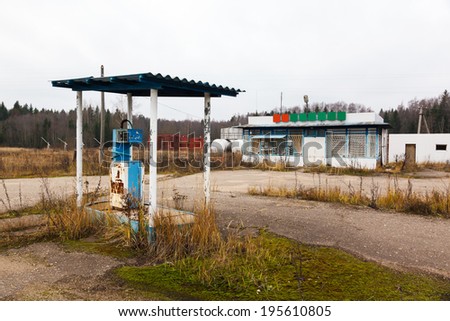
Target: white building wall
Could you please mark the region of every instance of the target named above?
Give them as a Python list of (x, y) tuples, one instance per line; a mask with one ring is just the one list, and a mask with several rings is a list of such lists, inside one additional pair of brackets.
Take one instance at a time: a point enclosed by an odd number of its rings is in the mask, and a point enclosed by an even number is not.
[(248, 119), (248, 124), (258, 125), (262, 125), (273, 124), (273, 116), (249, 116)]
[(349, 167), (361, 169), (375, 169), (377, 165), (377, 160), (372, 158), (342, 158), (341, 160), (335, 159), (337, 158), (332, 158), (331, 162), (331, 166), (334, 167)]
[[(450, 161), (450, 134), (389, 134), (389, 162), (393, 162), (397, 160), (403, 160), (405, 156), (405, 144), (416, 144), (416, 162), (420, 163), (425, 162), (445, 162)], [(436, 145), (446, 145), (446, 150), (444, 151), (436, 150)]]
[(243, 135), (243, 129), (241, 128), (234, 127), (230, 127), (228, 128), (221, 128), (221, 134), (220, 138), (223, 139), (235, 140), (242, 139)]
[(304, 159), (305, 166), (322, 165), (327, 165), (325, 160), (326, 156), (325, 141), (325, 137), (304, 137), (303, 144), (302, 154)]
[(365, 112), (363, 113), (347, 113), (346, 116), (346, 123), (358, 123), (362, 122), (369, 123), (383, 123), (383, 118), (376, 113), (374, 112)]
[[(274, 163), (284, 163), (289, 167), (293, 167), (312, 166), (311, 159), (306, 163), (303, 155), (291, 156), (265, 155), (260, 155), (255, 154), (251, 155), (242, 155), (242, 162), (253, 163), (257, 162), (261, 163), (265, 160)], [(377, 161), (375, 159), (363, 158), (344, 158), (340, 161), (333, 157), (330, 164), (334, 167), (351, 167), (363, 169), (375, 169), (377, 165)], [(322, 160), (316, 159), (319, 161), (316, 165), (315, 163), (314, 166), (326, 166), (326, 160)]]

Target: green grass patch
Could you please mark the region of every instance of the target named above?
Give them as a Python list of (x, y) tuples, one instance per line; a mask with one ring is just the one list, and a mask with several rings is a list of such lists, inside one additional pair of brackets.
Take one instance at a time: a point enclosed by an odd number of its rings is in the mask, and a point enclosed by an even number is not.
[(45, 234), (40, 232), (35, 233), (26, 235), (27, 236), (16, 236), (8, 235), (5, 233), (0, 234), (0, 252), (3, 252), (13, 248), (18, 248), (30, 245), (35, 243), (49, 241), (54, 240)]
[(17, 210), (13, 210), (0, 213), (0, 220), (3, 219), (19, 217), (23, 216), (32, 215), (42, 214), (42, 210), (37, 206), (31, 206), (29, 207), (25, 207)]
[(0, 220), (3, 219), (15, 218), (21, 216), (21, 213), (13, 210), (14, 211), (9, 211), (1, 213), (0, 214)]
[(141, 291), (148, 298), (165, 298), (173, 300), (340, 300), (450, 300), (450, 281), (431, 276), (398, 272), (371, 262), (361, 260), (345, 252), (331, 248), (301, 245), (294, 241), (263, 232), (258, 236), (250, 238), (232, 246), (222, 249), (208, 257), (190, 257), (171, 263), (148, 267), (122, 267), (116, 270), (116, 275), (131, 287)]
[(127, 248), (120, 246), (98, 239), (91, 239), (72, 240), (66, 240), (61, 243), (69, 250), (79, 251), (104, 255), (122, 259), (130, 258), (134, 257), (138, 255), (137, 251), (130, 248)]

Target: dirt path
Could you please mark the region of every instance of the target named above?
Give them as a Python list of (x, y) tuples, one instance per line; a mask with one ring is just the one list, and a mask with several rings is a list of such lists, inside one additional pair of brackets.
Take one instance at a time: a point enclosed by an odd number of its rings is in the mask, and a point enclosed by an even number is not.
[[(300, 178), (305, 184), (314, 177), (310, 174), (295, 178), (292, 173), (243, 171), (213, 172), (213, 190), (212, 197), (221, 227), (242, 222), (247, 227), (266, 227), (275, 233), (307, 243), (337, 247), (371, 260), (401, 269), (415, 269), (431, 272), (450, 277), (450, 220), (378, 211), (372, 209), (288, 199), (247, 196), (248, 186), (265, 186), (266, 182), (280, 186), (296, 184)], [(21, 248), (0, 252), (0, 300), (122, 300), (138, 298), (135, 293), (127, 292), (110, 279), (109, 272), (125, 262), (100, 255), (69, 251), (56, 243), (37, 243)], [(187, 196), (186, 206), (201, 199), (202, 175), (193, 175), (184, 177), (161, 180), (159, 186), (161, 203), (170, 204), (175, 193)], [(39, 180), (7, 180), (8, 192), (18, 196), (14, 186), (22, 186), (20, 196), (30, 202), (37, 199)], [(47, 180), (51, 191), (65, 190), (60, 186), (70, 187), (74, 178), (57, 178)], [(426, 179), (414, 186), (424, 190), (442, 184), (443, 179)], [(14, 220), (1, 220), (3, 225), (16, 226)], [(357, 179), (352, 177), (340, 177), (340, 180)], [(407, 180), (399, 180), (399, 184), (407, 184)], [(38, 224), (39, 218), (30, 218)]]
[[(124, 263), (105, 256), (76, 252), (65, 251), (62, 246), (54, 243), (43, 242), (16, 249), (12, 249), (0, 254), (0, 299), (7, 300), (76, 300), (97, 299), (101, 300), (101, 296), (97, 295), (99, 282), (104, 273)], [(115, 298), (120, 299), (119, 294)]]

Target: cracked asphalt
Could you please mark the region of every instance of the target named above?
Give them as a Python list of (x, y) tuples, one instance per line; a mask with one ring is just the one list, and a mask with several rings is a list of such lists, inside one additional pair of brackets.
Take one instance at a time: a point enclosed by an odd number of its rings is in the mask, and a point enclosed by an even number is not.
[[(388, 184), (392, 184), (392, 178), (382, 177), (364, 177), (362, 183), (359, 177), (347, 176), (334, 176), (287, 172), (277, 172), (249, 170), (212, 171), (212, 199), (219, 223), (223, 226), (230, 224), (241, 222), (248, 227), (265, 227), (274, 233), (294, 239), (304, 243), (336, 247), (368, 260), (372, 260), (400, 270), (418, 270), (450, 277), (450, 220), (376, 210), (363, 207), (280, 198), (250, 196), (247, 192), (249, 187), (280, 186), (293, 187), (299, 184), (306, 186), (321, 184), (341, 184), (343, 188), (350, 183), (357, 188), (362, 187), (364, 192), (368, 192), (372, 184), (379, 184), (381, 188), (387, 188)], [(201, 202), (203, 178), (201, 173), (177, 178), (161, 177), (158, 187), (160, 204), (171, 205), (173, 194), (186, 195), (186, 207)], [(42, 181), (38, 179), (5, 180), (12, 206), (16, 206), (20, 203), (30, 204), (39, 200)], [(450, 184), (450, 179), (444, 175), (436, 178), (412, 179), (413, 191), (422, 193), (434, 189), (446, 189)], [(74, 178), (48, 178), (49, 189), (56, 193), (68, 193), (74, 191)], [(99, 178), (91, 177), (89, 185), (93, 188), (98, 184)], [(407, 179), (399, 178), (397, 183), (400, 187), (407, 186)], [(109, 180), (105, 176), (101, 181), (101, 185), (106, 187)], [(0, 188), (0, 198), (5, 199), (4, 191)]]
[[(286, 172), (238, 170), (236, 171), (215, 171), (212, 175), (212, 201), (219, 221), (222, 226), (243, 222), (244, 226), (257, 228), (264, 227), (277, 234), (305, 243), (339, 248), (365, 259), (377, 262), (399, 270), (412, 270), (432, 273), (450, 277), (450, 220), (439, 218), (377, 210), (366, 207), (345, 205), (284, 198), (253, 196), (248, 194), (249, 187), (258, 187), (277, 186), (291, 188), (301, 184), (308, 187), (316, 186), (328, 184), (345, 188), (350, 184), (357, 190), (361, 185), (364, 193), (369, 193), (372, 184), (377, 184), (381, 190), (386, 189), (390, 184), (397, 184), (401, 188), (407, 188), (408, 178), (399, 178), (394, 182), (394, 178), (385, 176), (367, 177), (347, 176), (336, 176)], [(201, 196), (203, 179), (201, 174), (163, 180), (159, 186), (162, 201), (170, 203), (174, 191), (195, 201)], [(424, 193), (433, 189), (446, 190), (450, 184), (450, 179), (445, 174), (438, 177), (423, 179), (410, 179), (414, 192)]]

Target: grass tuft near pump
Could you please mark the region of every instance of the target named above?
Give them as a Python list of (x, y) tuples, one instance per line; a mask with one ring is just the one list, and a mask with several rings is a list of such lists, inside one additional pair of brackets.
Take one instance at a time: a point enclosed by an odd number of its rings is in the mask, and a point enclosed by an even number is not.
[(144, 166), (140, 160), (133, 160), (132, 150), (132, 146), (142, 144), (143, 138), (143, 134), (141, 129), (123, 128), (125, 123), (132, 123), (126, 119), (121, 122), (121, 129), (113, 129), (112, 146), (112, 160), (110, 168), (110, 204), (112, 208), (121, 209), (137, 208), (139, 204), (143, 204), (144, 199), (143, 194)]

